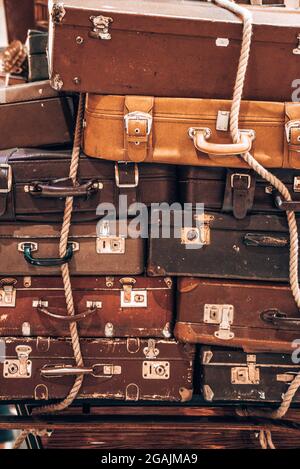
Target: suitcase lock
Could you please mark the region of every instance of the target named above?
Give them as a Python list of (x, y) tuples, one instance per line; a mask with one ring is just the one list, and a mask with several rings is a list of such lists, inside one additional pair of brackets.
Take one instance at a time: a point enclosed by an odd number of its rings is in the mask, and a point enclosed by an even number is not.
[(31, 347), (24, 345), (20, 345), (16, 347), (17, 358), (4, 361), (3, 374), (4, 378), (9, 379), (13, 378), (14, 379), (26, 379), (31, 378), (32, 368), (32, 363), (29, 359), (29, 356), (32, 351)]
[(15, 307), (16, 303), (16, 291), (15, 286), (18, 280), (6, 278), (8, 279), (2, 279), (0, 282), (0, 308), (7, 307)]
[(143, 364), (143, 377), (144, 379), (153, 380), (165, 380), (169, 379), (170, 375), (170, 363), (166, 361), (162, 361), (158, 362), (154, 361), (144, 361)]
[(241, 385), (260, 384), (260, 370), (256, 366), (256, 355), (247, 355), (247, 366), (239, 367), (233, 367), (231, 370), (231, 383), (235, 385)]
[(121, 302), (121, 308), (136, 308), (147, 307), (147, 290), (133, 290), (133, 287), (136, 282), (135, 278), (123, 278), (119, 280), (123, 287), (123, 290), (121, 290), (120, 300)]
[(100, 225), (98, 236), (96, 242), (96, 254), (125, 254), (125, 237), (112, 235), (110, 229), (109, 223), (110, 222), (106, 221)]
[(230, 330), (230, 326), (232, 325), (234, 317), (234, 306), (232, 305), (208, 304), (205, 304), (204, 309), (204, 323), (209, 324), (219, 324), (219, 329), (213, 333), (215, 337), (221, 340), (230, 340), (234, 338), (234, 333)]

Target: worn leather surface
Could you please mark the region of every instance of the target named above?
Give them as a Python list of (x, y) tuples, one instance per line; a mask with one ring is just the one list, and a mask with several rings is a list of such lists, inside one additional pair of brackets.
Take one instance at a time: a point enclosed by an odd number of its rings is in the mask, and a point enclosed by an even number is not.
[[(130, 101), (130, 111), (145, 112), (147, 102), (152, 102), (146, 97), (133, 97), (93, 95), (89, 94), (87, 101), (85, 116), (86, 124), (84, 132), (84, 150), (87, 155), (110, 160), (134, 161), (141, 159), (146, 162), (159, 162), (163, 163), (205, 166), (248, 167), (240, 156), (217, 156), (205, 154), (195, 149), (194, 142), (188, 134), (190, 128), (208, 128), (212, 131), (208, 142), (224, 146), (224, 152), (232, 142), (230, 132), (216, 130), (218, 111), (230, 111), (231, 101), (197, 99), (155, 98), (153, 109), (148, 106), (148, 115), (154, 119), (149, 136), (145, 136), (146, 119), (139, 121), (137, 129), (137, 121), (133, 119), (132, 128), (141, 132), (143, 141), (136, 146), (133, 138), (125, 131), (124, 120)], [(241, 105), (240, 122), (240, 128), (255, 131), (255, 137), (251, 151), (252, 155), (264, 166), (270, 168), (300, 168), (300, 142), (298, 138), (300, 134), (300, 128), (292, 129), (290, 145), (288, 144), (285, 131), (285, 123), (300, 119), (300, 103), (292, 103), (245, 101)], [(124, 139), (131, 142), (124, 146)]]

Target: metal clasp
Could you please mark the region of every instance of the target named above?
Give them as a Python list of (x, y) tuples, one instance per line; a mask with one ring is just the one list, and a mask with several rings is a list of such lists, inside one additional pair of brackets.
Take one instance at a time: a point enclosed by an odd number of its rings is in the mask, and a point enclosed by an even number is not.
[[(300, 121), (298, 120), (294, 120), (287, 122), (285, 126), (286, 138), (288, 143), (290, 143), (291, 139), (291, 130), (295, 128), (300, 130)], [(299, 143), (300, 145), (300, 142)]]
[(3, 368), (3, 374), (4, 378), (9, 379), (13, 378), (16, 379), (27, 379), (31, 377), (32, 369), (32, 363), (29, 359), (29, 356), (33, 349), (29, 346), (24, 345), (20, 345), (16, 347), (17, 358), (13, 359), (5, 360)]
[(110, 25), (113, 21), (114, 20), (110, 17), (106, 17), (101, 15), (99, 16), (92, 16), (91, 15), (90, 20), (93, 24), (93, 29), (89, 34), (90, 37), (102, 40), (111, 40), (111, 35), (109, 31)]
[(125, 254), (125, 237), (119, 236), (115, 236), (110, 234), (110, 226), (109, 221), (105, 221), (101, 226), (99, 236), (96, 241), (96, 250), (97, 254)]
[(15, 307), (16, 303), (16, 292), (15, 285), (17, 284), (17, 280), (16, 279), (12, 279), (6, 278), (8, 279), (2, 279), (0, 282), (0, 308), (7, 307)]
[(147, 290), (133, 290), (133, 287), (136, 282), (137, 281), (133, 278), (128, 277), (120, 279), (120, 283), (123, 285), (123, 289), (121, 292), (121, 298), (120, 302), (121, 304), (121, 308), (136, 308), (147, 307)]
[(144, 361), (143, 364), (143, 378), (149, 380), (168, 380), (170, 376), (170, 363), (167, 361)]
[(243, 179), (243, 178), (247, 180), (247, 189), (250, 189), (251, 185), (251, 176), (248, 174), (238, 173), (234, 173), (231, 175), (230, 182), (231, 188), (234, 188), (234, 182), (235, 178)]
[(222, 340), (230, 340), (234, 338), (234, 333), (230, 329), (231, 324), (233, 323), (234, 315), (234, 305), (205, 304), (204, 309), (204, 323), (209, 324), (219, 324), (219, 330), (215, 331), (214, 336)]
[(119, 164), (130, 164), (132, 163), (123, 162), (119, 162), (115, 164), (115, 181), (118, 188), (135, 188), (138, 186), (139, 182), (139, 173), (138, 166), (135, 162), (134, 165), (134, 182), (132, 183), (128, 183), (126, 184), (120, 183)]
[(6, 169), (7, 171), (7, 189), (0, 189), (0, 193), (6, 194), (10, 192), (11, 192), (12, 186), (12, 167), (8, 164), (3, 164), (0, 164), (0, 170), (2, 169)]
[(297, 177), (294, 177), (293, 187), (293, 191), (296, 193), (299, 193), (300, 191), (300, 176), (295, 176)]
[(230, 112), (228, 111), (218, 111), (216, 126), (216, 130), (219, 131), (227, 132), (229, 128), (230, 116)]
[(293, 50), (293, 54), (298, 55), (300, 55), (300, 34), (298, 34), (297, 38), (298, 42), (298, 46)]
[(256, 366), (256, 355), (247, 355), (247, 365), (242, 367), (233, 367), (231, 370), (231, 383), (236, 385), (240, 385), (259, 384), (260, 382), (260, 370)]
[(137, 111), (126, 114), (124, 117), (125, 129), (125, 131), (128, 135), (129, 129), (129, 122), (130, 120), (139, 121), (145, 121), (147, 122), (146, 135), (148, 136), (150, 133), (152, 128), (153, 118), (150, 114), (142, 112)]
[(160, 349), (156, 348), (156, 343), (154, 339), (149, 339), (148, 342), (148, 346), (143, 349), (143, 353), (144, 353), (147, 359), (155, 359), (159, 354), (159, 350)]

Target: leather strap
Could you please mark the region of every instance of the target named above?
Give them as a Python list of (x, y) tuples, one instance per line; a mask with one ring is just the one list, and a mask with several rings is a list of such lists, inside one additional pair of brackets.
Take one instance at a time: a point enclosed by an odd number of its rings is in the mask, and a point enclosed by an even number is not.
[(256, 175), (251, 171), (245, 171), (227, 170), (226, 182), (222, 209), (225, 212), (233, 212), (234, 217), (237, 219), (244, 219), (247, 215), (248, 211), (252, 209), (254, 201), (256, 182)]
[(116, 170), (118, 173), (118, 177), (116, 177), (115, 194), (115, 202), (117, 207), (119, 203), (119, 195), (126, 195), (128, 207), (133, 204), (140, 200), (139, 183), (139, 178), (138, 169), (135, 164), (119, 162), (120, 163), (116, 163)]
[(148, 154), (152, 149), (152, 120), (154, 101), (154, 97), (132, 96), (128, 96), (125, 98), (124, 119), (124, 145), (126, 158), (124, 159), (134, 162), (141, 162), (146, 160)]

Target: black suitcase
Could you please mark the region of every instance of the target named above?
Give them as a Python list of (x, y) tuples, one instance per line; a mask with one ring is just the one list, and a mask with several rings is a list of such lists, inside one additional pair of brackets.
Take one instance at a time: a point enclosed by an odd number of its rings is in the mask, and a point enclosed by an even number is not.
[[(201, 386), (204, 399), (211, 402), (214, 401), (264, 402), (273, 402), (280, 403), (291, 382), (300, 371), (299, 349), (294, 358), (292, 354), (280, 354), (270, 353), (248, 354), (239, 350), (234, 350), (210, 347), (203, 347), (201, 353), (201, 364), (202, 368), (201, 377)], [(296, 392), (293, 402), (300, 403), (300, 391)]]
[[(256, 214), (246, 217), (242, 220), (236, 220), (232, 215), (215, 212), (182, 212), (184, 215), (175, 215), (171, 218), (170, 237), (163, 233), (168, 219), (164, 222), (162, 211), (154, 210), (152, 214), (152, 221), (148, 265), (148, 275), (153, 276), (191, 276), (213, 278), (258, 280), (289, 281), (289, 236), (286, 216)], [(187, 223), (183, 223), (185, 217)]]
[(62, 220), (66, 196), (73, 195), (74, 199), (73, 221), (91, 221), (97, 219), (96, 209), (100, 203), (113, 204), (119, 216), (119, 195), (127, 195), (127, 207), (140, 201), (149, 207), (151, 203), (157, 203), (161, 201), (172, 203), (176, 200), (176, 171), (175, 167), (165, 165), (127, 164), (108, 162), (86, 157), (82, 154), (80, 160), (78, 174), (78, 183), (75, 189), (69, 178), (71, 151), (67, 150), (60, 150), (54, 151), (38, 149), (13, 149), (0, 152), (0, 221), (19, 221), (53, 222)]
[(232, 213), (238, 219), (243, 219), (247, 214), (265, 212), (275, 213), (279, 214), (287, 208), (300, 209), (300, 171), (296, 170), (272, 169), (271, 172), (283, 182), (287, 187), (292, 195), (293, 203), (287, 202), (283, 202), (281, 197), (274, 188), (266, 181), (260, 178), (254, 171), (245, 169), (208, 168), (200, 167), (187, 166), (179, 168), (178, 176), (180, 193), (180, 199), (183, 204), (192, 204), (203, 203), (206, 209), (213, 210), (221, 210), (227, 213)]
[(40, 337), (36, 339), (28, 338), (3, 338), (0, 350), (0, 400), (43, 400), (62, 399), (67, 395), (77, 375), (84, 374), (84, 382), (78, 397), (94, 399), (114, 399), (134, 401), (142, 400), (159, 401), (187, 401), (192, 398), (193, 390), (193, 371), (195, 350), (194, 346), (179, 344), (173, 340), (142, 340), (137, 338), (121, 339), (81, 339), (81, 348), (85, 367), (80, 369), (75, 366), (71, 341), (67, 339), (53, 339)]

